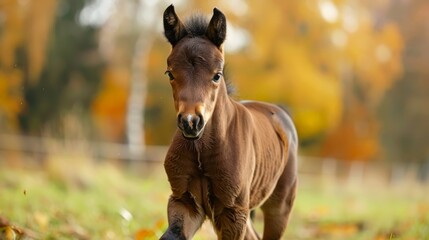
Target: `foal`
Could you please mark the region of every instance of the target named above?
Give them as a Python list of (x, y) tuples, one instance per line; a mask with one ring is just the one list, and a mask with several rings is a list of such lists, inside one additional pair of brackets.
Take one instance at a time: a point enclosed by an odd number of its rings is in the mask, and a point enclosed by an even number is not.
[(297, 153), (298, 141), (294, 124), (286, 112), (276, 105), (256, 101), (237, 102), (228, 95), (228, 88), (223, 76), (224, 60), (223, 45), (226, 35), (226, 19), (223, 13), (215, 8), (210, 21), (199, 16), (182, 23), (176, 14), (172, 4), (165, 11), (163, 16), (165, 35), (172, 46), (172, 50), (167, 60), (167, 73), (172, 88), (178, 128), (167, 153), (164, 165), (172, 191), (168, 204), (168, 217), (169, 227), (160, 239), (191, 239), (207, 217), (211, 220), (219, 239), (259, 239), (250, 219), (250, 211), (258, 206), (262, 209), (264, 220), (263, 239), (280, 239), (285, 230), (295, 197), (297, 182)]

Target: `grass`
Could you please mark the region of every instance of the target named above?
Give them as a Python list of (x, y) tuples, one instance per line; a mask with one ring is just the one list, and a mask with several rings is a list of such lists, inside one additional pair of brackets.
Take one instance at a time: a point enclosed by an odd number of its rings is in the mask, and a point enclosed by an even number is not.
[(161, 166), (155, 166), (151, 171), (144, 169), (139, 175), (121, 170), (111, 164), (96, 164), (81, 154), (72, 154), (67, 156), (51, 156), (44, 162), (42, 167), (27, 169), (20, 167), (8, 167), (0, 165), (0, 215), (13, 225), (17, 226), (31, 233), (31, 237), (38, 239), (132, 239), (138, 231), (145, 231), (147, 236), (160, 234), (166, 226), (165, 202), (169, 195), (168, 184), (164, 177)]
[[(166, 205), (170, 190), (162, 166), (157, 165), (130, 171), (124, 170), (108, 164), (94, 164), (89, 161), (63, 157), (50, 160), (43, 168), (27, 169), (0, 165), (0, 223), (3, 223), (1, 240), (8, 228), (24, 231), (23, 239), (157, 239), (167, 227), (166, 216)], [(429, 203), (428, 186), (421, 186), (412, 181), (393, 186), (374, 181), (366, 181), (360, 184), (345, 184), (335, 180), (326, 181), (322, 179), (302, 176), (298, 195), (292, 217), (285, 238), (290, 239), (429, 239)], [(194, 239), (213, 239), (214, 235), (210, 225), (206, 223)], [(257, 229), (262, 230), (261, 213), (257, 212)]]
[(308, 189), (301, 189), (295, 208), (295, 216), (298, 221), (291, 222), (293, 230), (289, 231), (288, 235), (293, 239), (408, 239), (427, 239), (429, 235), (429, 198), (425, 194), (426, 190), (419, 186), (378, 187), (369, 185), (359, 186), (348, 186), (339, 184), (331, 189), (324, 189), (318, 184), (312, 183)]

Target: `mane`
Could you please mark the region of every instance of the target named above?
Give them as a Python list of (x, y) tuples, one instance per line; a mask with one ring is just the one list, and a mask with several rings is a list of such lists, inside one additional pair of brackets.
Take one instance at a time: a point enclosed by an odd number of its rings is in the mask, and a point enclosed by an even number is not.
[(201, 14), (195, 14), (187, 19), (184, 23), (186, 29), (190, 35), (190, 36), (195, 37), (199, 37), (204, 36), (208, 27), (209, 23), (209, 19), (205, 16)]
[(229, 70), (228, 65), (225, 65), (223, 71), (223, 73), (226, 85), (227, 90), (227, 94), (230, 96), (234, 96), (236, 92), (236, 88), (230, 80), (229, 75)]
[[(201, 14), (198, 13), (186, 19), (184, 23), (186, 30), (187, 30), (190, 37), (204, 37), (206, 33), (209, 23), (209, 19), (205, 16)], [(237, 92), (235, 87), (230, 80), (229, 81), (228, 74), (229, 76), (226, 65), (224, 68), (224, 72), (223, 73), (227, 89), (228, 96), (235, 95), (233, 94)]]

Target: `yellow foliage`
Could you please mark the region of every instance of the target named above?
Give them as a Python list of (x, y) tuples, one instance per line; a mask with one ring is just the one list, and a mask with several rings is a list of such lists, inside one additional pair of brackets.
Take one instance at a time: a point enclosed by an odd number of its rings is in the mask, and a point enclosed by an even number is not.
[[(330, 128), (337, 124), (341, 116), (341, 89), (340, 82), (335, 76), (331, 76), (323, 73), (312, 63), (306, 50), (305, 46), (297, 46), (289, 45), (286, 51), (288, 53), (282, 63), (283, 67), (280, 69), (287, 69), (283, 75), (287, 75), (287, 80), (283, 84), (283, 88), (289, 90), (283, 94), (288, 95), (286, 99), (278, 99), (287, 101), (293, 108), (293, 113), (297, 120), (298, 127), (303, 138), (310, 137), (322, 133), (325, 129)], [(311, 119), (305, 119), (304, 116), (306, 116)]]
[[(348, 87), (344, 87), (345, 79), (355, 81), (364, 91), (367, 106), (375, 107), (386, 90), (402, 72), (401, 56), (403, 48), (403, 40), (395, 23), (389, 22), (375, 28), (375, 21), (369, 9), (375, 5), (367, 1), (361, 2), (341, 0), (331, 1), (338, 16), (334, 21), (326, 21), (321, 14), (320, 4), (312, 1), (268, 1), (250, 0), (243, 3), (248, 7), (240, 14), (236, 14), (230, 3), (222, 2), (220, 7), (226, 12), (230, 23), (247, 29), (251, 37), (249, 46), (241, 53), (227, 57), (227, 61), (233, 70), (234, 76), (233, 82), (238, 85), (239, 97), (268, 101), (289, 106), (291, 110), (302, 139), (309, 139), (328, 132), (338, 126), (344, 125), (345, 108), (354, 108), (356, 105), (345, 106), (344, 99), (355, 94)], [(37, 79), (45, 61), (47, 42), (54, 22), (58, 0), (19, 1), (13, 0), (3, 0), (3, 13), (5, 19), (0, 37), (0, 109), (12, 122), (22, 108), (22, 98), (21, 87), (24, 69), (14, 68), (16, 51), (19, 47), (24, 47), (28, 58), (28, 70), (29, 81)], [(126, 105), (129, 92), (130, 64), (132, 53), (128, 45), (132, 30), (129, 18), (124, 16), (124, 11), (116, 11), (106, 25), (102, 27), (107, 34), (103, 38), (108, 65), (104, 75), (100, 92), (91, 105), (95, 119), (104, 137), (111, 140), (120, 139), (124, 130)], [(149, 69), (159, 70), (160, 61), (165, 68), (165, 48), (153, 49), (152, 59), (148, 59)], [(206, 11), (213, 7), (214, 1), (204, 2), (189, 2), (188, 10), (193, 7)], [(355, 22), (355, 26), (350, 27), (350, 21)]]
[[(328, 22), (323, 19), (318, 4), (313, 4), (309, 1), (249, 1), (249, 20), (244, 22), (251, 33), (252, 39), (251, 47), (244, 53), (244, 57), (231, 56), (233, 64), (237, 64), (236, 78), (239, 91), (242, 96), (289, 105), (302, 139), (311, 138), (330, 131), (340, 124), (345, 114), (344, 107), (353, 109), (354, 105), (343, 106), (347, 99), (355, 94), (345, 81), (353, 81), (363, 89), (368, 106), (375, 107), (383, 94), (402, 71), (401, 66), (402, 38), (395, 24), (389, 23), (377, 28), (369, 11), (370, 4), (339, 0), (334, 3), (339, 16), (334, 22)], [(372, 145), (378, 136), (374, 135), (368, 145)]]
[(1, 6), (1, 13), (3, 16), (2, 30), (0, 34), (0, 113), (5, 116), (11, 126), (16, 126), (16, 118), (18, 114), (24, 106), (22, 97), (23, 71), (27, 71), (17, 64), (16, 51), (25, 46), (28, 53), (28, 68), (30, 79), (36, 79), (42, 68), (44, 63), (44, 59), (46, 55), (45, 51), (47, 44), (51, 26), (55, 15), (56, 5), (57, 0), (46, 0), (30, 1), (26, 2), (10, 0), (3, 0)]
[(328, 157), (333, 157), (338, 159), (358, 161), (366, 161), (375, 157), (379, 149), (377, 138), (378, 134), (378, 127), (373, 117), (371, 117), (367, 109), (360, 105), (356, 105), (350, 109), (350, 113), (342, 121), (339, 126), (329, 133), (322, 147), (322, 155)]
[(45, 61), (46, 55), (46, 50), (48, 41), (52, 26), (53, 25), (57, 7), (57, 0), (38, 0), (36, 1), (29, 1), (28, 6), (28, 11), (26, 19), (26, 23), (25, 27), (26, 33), (26, 47), (28, 55), (29, 67), (28, 71), (29, 71), (30, 80), (35, 81), (38, 77), (41, 71)]
[(334, 71), (336, 66), (329, 65), (329, 71), (322, 71), (320, 66), (324, 63), (336, 62), (335, 56), (319, 49), (314, 49), (315, 42), (319, 41), (322, 37), (323, 29), (317, 28), (323, 22), (314, 15), (317, 8), (306, 2), (286, 1), (281, 2), (277, 1), (249, 1), (249, 17), (248, 28), (252, 35), (252, 45), (244, 57), (231, 56), (233, 64), (242, 65), (240, 69), (234, 71), (240, 95), (254, 99), (268, 101), (286, 105), (291, 109), (302, 139), (309, 138), (319, 135), (339, 122), (341, 114), (341, 84), (338, 73)]
[(0, 66), (8, 68), (12, 68), (15, 63), (15, 51), (20, 45), (23, 41), (24, 37), (25, 11), (25, 9), (20, 5), (18, 1), (8, 0), (2, 4), (3, 11), (2, 12), (4, 20), (0, 37)]
[[(374, 103), (377, 103), (385, 91), (390, 87), (392, 83), (402, 72), (401, 54), (403, 49), (401, 36), (395, 24), (390, 23), (384, 26), (385, 27), (378, 31), (370, 28), (370, 26), (363, 26), (355, 33), (350, 38), (350, 42), (346, 51), (346, 56), (350, 58), (349, 61), (359, 81), (361, 81), (365, 86), (369, 96)], [(362, 24), (365, 23), (371, 25), (372, 23), (363, 21)]]
[(46, 54), (45, 52), (51, 27), (55, 16), (57, 4), (57, 0), (43, 0), (23, 2), (9, 0), (5, 0), (1, 7), (5, 8), (3, 12), (5, 20), (3, 26), (2, 35), (0, 35), (0, 52), (2, 53), (0, 57), (0, 65), (7, 68), (11, 68), (16, 64), (15, 51), (25, 44), (29, 59), (28, 63), (30, 78), (32, 79), (36, 79), (43, 66)]
[(321, 130), (325, 129), (324, 123), (325, 123), (324, 119), (322, 119), (322, 114), (318, 111), (316, 109), (312, 109), (298, 108), (298, 109), (294, 111), (294, 115), (293, 115), (296, 126), (298, 130), (298, 133), (301, 139), (305, 139), (310, 138), (316, 134), (320, 134)]
[(16, 117), (21, 110), (22, 107), (24, 106), (22, 98), (21, 86), (22, 82), (22, 74), (21, 70), (17, 69), (13, 69), (9, 71), (0, 71), (0, 112), (3, 113), (6, 118), (13, 127), (16, 123)]

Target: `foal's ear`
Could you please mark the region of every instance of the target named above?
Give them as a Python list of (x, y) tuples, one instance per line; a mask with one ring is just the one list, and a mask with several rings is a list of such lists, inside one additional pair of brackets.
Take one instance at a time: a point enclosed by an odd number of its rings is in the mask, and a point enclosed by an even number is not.
[(170, 5), (164, 12), (163, 16), (164, 34), (173, 47), (184, 37), (188, 34), (183, 23), (181, 22), (179, 18), (175, 12), (174, 7), (173, 5)]
[(220, 47), (224, 41), (226, 37), (226, 19), (224, 14), (216, 8), (213, 9), (213, 14), (206, 32), (206, 35), (210, 41), (211, 41), (218, 47)]

